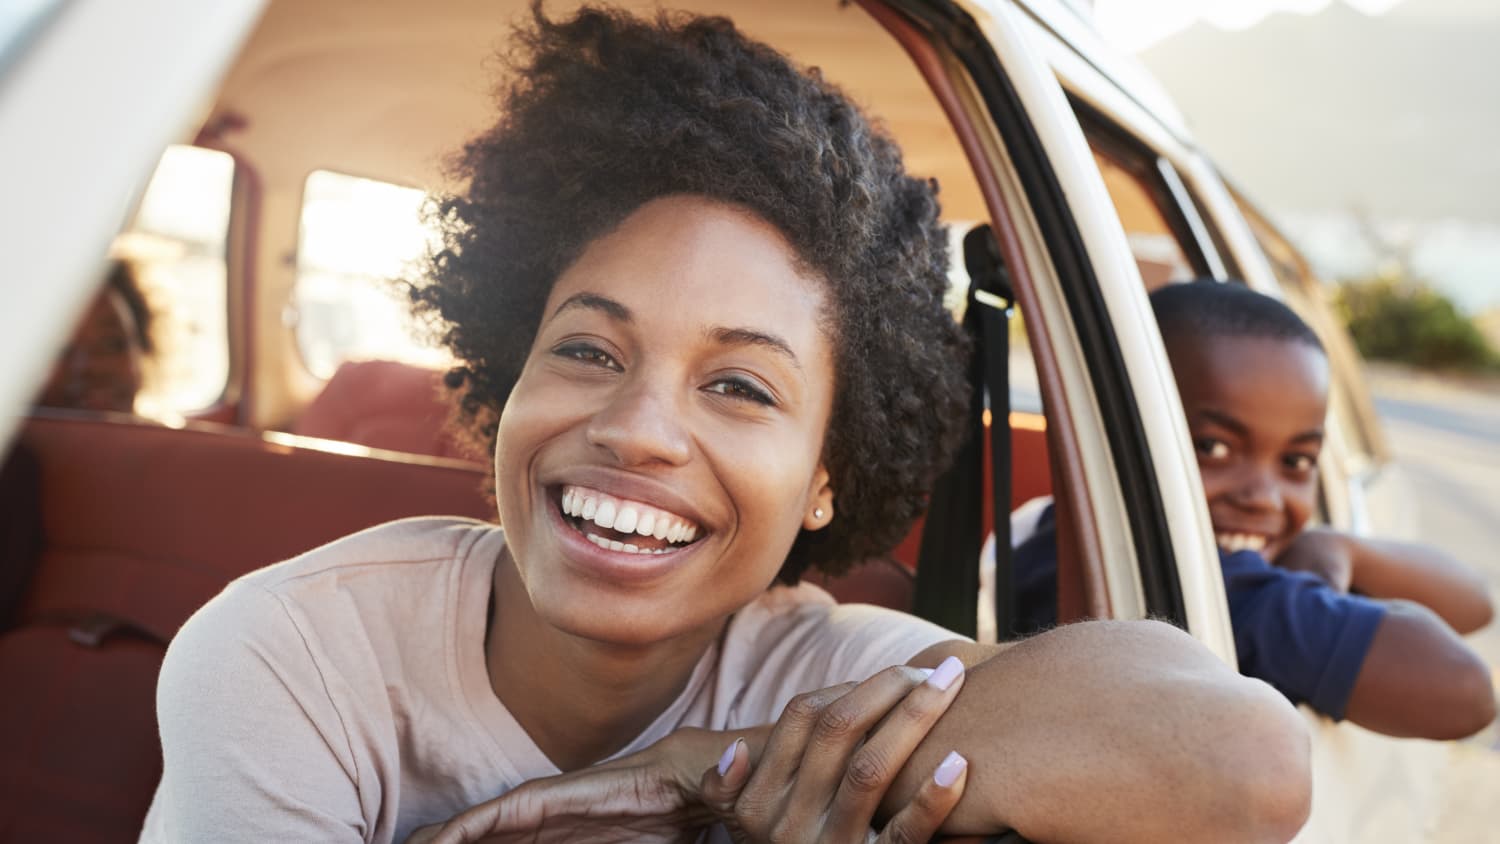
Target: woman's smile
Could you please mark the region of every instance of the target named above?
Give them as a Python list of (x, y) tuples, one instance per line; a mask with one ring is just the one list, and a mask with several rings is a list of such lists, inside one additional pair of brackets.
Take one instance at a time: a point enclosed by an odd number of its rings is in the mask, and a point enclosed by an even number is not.
[(563, 488), (559, 503), (560, 509), (569, 525), (600, 547), (633, 554), (661, 554), (684, 546), (694, 541), (699, 532), (698, 526), (689, 519), (642, 502), (614, 497), (605, 492), (587, 487), (571, 485)]

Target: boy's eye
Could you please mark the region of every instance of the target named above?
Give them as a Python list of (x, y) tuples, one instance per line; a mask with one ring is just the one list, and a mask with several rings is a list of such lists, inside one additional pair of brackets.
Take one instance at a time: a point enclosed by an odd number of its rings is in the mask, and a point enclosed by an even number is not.
[(774, 406), (776, 402), (770, 394), (746, 378), (738, 377), (727, 377), (713, 382), (705, 388), (710, 392), (766, 406)]
[(589, 343), (575, 342), (565, 344), (554, 349), (552, 353), (560, 357), (595, 365), (622, 372), (622, 368), (607, 352)]
[(1307, 473), (1313, 471), (1316, 467), (1316, 457), (1304, 454), (1293, 454), (1284, 458), (1284, 462), (1288, 469), (1298, 473)]
[(1220, 460), (1227, 458), (1230, 454), (1230, 449), (1227, 443), (1215, 438), (1206, 437), (1195, 440), (1195, 446), (1199, 454), (1209, 459)]

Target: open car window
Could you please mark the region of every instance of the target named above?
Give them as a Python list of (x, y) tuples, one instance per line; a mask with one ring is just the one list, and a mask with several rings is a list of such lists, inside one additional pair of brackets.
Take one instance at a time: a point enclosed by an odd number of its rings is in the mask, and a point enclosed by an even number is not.
[(225, 391), (230, 372), (227, 289), (227, 251), (236, 166), (232, 155), (195, 146), (173, 145), (163, 153), (129, 227), (116, 239), (114, 253), (133, 262), (152, 317), (152, 333), (157, 352), (147, 368), (147, 377), (136, 407), (143, 415), (159, 417), (188, 416), (217, 402)]
[(423, 336), (411, 315), (409, 305), (398, 280), (434, 243), (432, 231), (422, 223), (422, 209), (427, 197), (422, 190), (326, 170), (316, 170), (306, 178), (301, 209), (295, 284), (292, 301), (297, 346), (306, 369), (320, 379), (329, 379), (343, 361), (383, 359), (433, 368), (451, 364), (451, 356)]

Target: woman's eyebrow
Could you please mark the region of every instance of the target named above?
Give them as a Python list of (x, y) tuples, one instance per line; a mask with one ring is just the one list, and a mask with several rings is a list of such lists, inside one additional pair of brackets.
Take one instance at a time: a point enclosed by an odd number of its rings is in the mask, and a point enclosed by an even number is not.
[(616, 301), (594, 293), (582, 292), (573, 295), (560, 304), (552, 314), (552, 318), (571, 308), (579, 308), (599, 311), (617, 321), (627, 323), (633, 322), (633, 314), (627, 307)]
[(785, 340), (773, 334), (746, 328), (715, 327), (706, 332), (711, 340), (723, 345), (739, 345), (760, 346), (774, 351), (785, 357), (798, 370), (802, 369), (799, 359)]

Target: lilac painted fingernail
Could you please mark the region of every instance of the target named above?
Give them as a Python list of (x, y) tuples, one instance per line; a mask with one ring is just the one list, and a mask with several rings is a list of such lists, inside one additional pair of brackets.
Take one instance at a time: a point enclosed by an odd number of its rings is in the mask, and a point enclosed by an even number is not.
[(743, 739), (737, 739), (729, 745), (723, 753), (718, 763), (717, 770), (719, 776), (723, 777), (732, 765), (735, 758), (737, 749)]
[(921, 668), (917, 669), (921, 674), (924, 681), (931, 677), (935, 669), (927, 668)]
[(967, 767), (967, 760), (956, 752), (950, 752), (937, 768), (934, 774), (934, 781), (939, 787), (946, 788), (952, 786)]
[(926, 680), (927, 684), (941, 690), (947, 690), (952, 684), (964, 671), (963, 663), (957, 658), (950, 656), (941, 663)]

